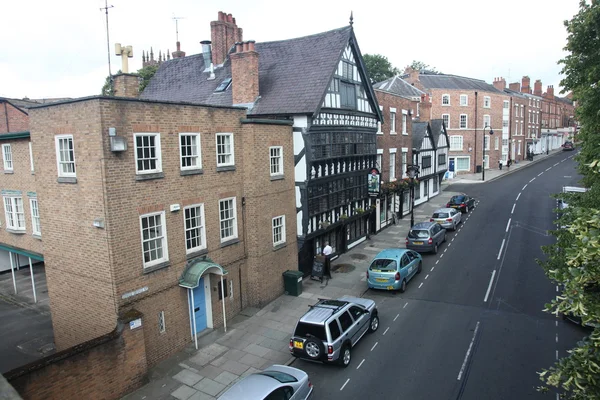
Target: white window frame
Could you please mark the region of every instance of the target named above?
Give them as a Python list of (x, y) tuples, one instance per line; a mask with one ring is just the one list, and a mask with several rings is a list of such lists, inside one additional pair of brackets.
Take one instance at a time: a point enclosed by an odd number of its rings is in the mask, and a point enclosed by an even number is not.
[[(220, 235), (220, 239), (221, 243), (223, 243), (238, 238), (237, 213), (236, 197), (228, 197), (230, 198), (219, 199), (219, 219), (220, 227), (219, 225)], [(224, 210), (221, 208), (223, 203), (231, 201), (232, 207), (232, 216), (224, 220), (222, 215)], [(232, 221), (231, 227), (226, 229), (232, 229), (232, 234), (228, 236), (223, 237), (223, 223), (227, 221)]]
[(164, 311), (160, 311), (159, 313), (158, 320), (159, 333), (161, 333), (161, 334), (166, 332), (165, 313)]
[(490, 135), (485, 135), (484, 138), (484, 149), (489, 151), (490, 149)]
[[(269, 146), (269, 164), (270, 176), (280, 176), (284, 174), (283, 153), (283, 146)], [(279, 154), (273, 155), (273, 151), (275, 151)], [(277, 170), (274, 172), (274, 168)]]
[(484, 96), (484, 100), (483, 105), (484, 108), (491, 108), (491, 97), (489, 96)]
[(522, 141), (520, 140), (518, 140), (517, 155), (521, 155), (521, 145)]
[[(57, 169), (59, 177), (76, 177), (76, 161), (74, 147), (74, 140), (73, 135), (56, 135), (55, 138), (56, 155), (57, 161)], [(60, 147), (60, 143), (65, 140), (70, 141), (72, 145), (72, 151), (66, 150), (67, 153), (71, 153), (69, 159), (62, 159), (65, 151), (64, 149), (61, 153)], [(67, 170), (69, 165), (72, 165), (72, 172), (63, 170), (63, 167), (67, 166)]]
[[(180, 132), (179, 135), (180, 164), (180, 171), (198, 170), (202, 169), (201, 137), (200, 133), (188, 132)], [(192, 153), (191, 155), (189, 154), (184, 155), (183, 148), (183, 141), (182, 143), (184, 137), (188, 137), (196, 139), (196, 144), (192, 145), (186, 144), (186, 148), (191, 149)], [(196, 165), (184, 166), (184, 158), (189, 159), (193, 162), (194, 160)], [(196, 154), (193, 154), (195, 148)]]
[(460, 106), (468, 106), (468, 95), (464, 94), (461, 94), (460, 97)]
[(495, 150), (499, 150), (499, 138), (500, 137), (496, 136), (494, 142), (494, 146)]
[(491, 116), (489, 115), (483, 115), (483, 123), (484, 129), (486, 126), (491, 128)]
[[(162, 161), (161, 146), (160, 133), (134, 133), (134, 148), (135, 164), (136, 174), (139, 175), (158, 173), (162, 172)], [(140, 160), (138, 156), (138, 139), (144, 137), (154, 137), (155, 158), (150, 157)], [(140, 170), (138, 164), (139, 161), (143, 161), (146, 160), (155, 160), (155, 169), (144, 169)]]
[(272, 218), (272, 235), (273, 247), (287, 243), (286, 242), (286, 232), (285, 215), (280, 215)]
[[(206, 233), (206, 223), (203, 203), (197, 203), (199, 204), (194, 204), (184, 207), (183, 217), (184, 219), (184, 238), (185, 242), (186, 254), (191, 254), (203, 250), (207, 248)], [(200, 243), (197, 246), (188, 248), (188, 232), (197, 231), (195, 230), (199, 231), (199, 242), (197, 237), (195, 239)], [(192, 218), (188, 218), (187, 214), (189, 209), (197, 209), (195, 218), (196, 220), (196, 226), (188, 226), (188, 220), (192, 221)], [(197, 219), (199, 218), (199, 225)]]
[(401, 159), (401, 163), (402, 167), (401, 174), (402, 177), (406, 177), (407, 176), (408, 156), (408, 148), (402, 148)]
[[(448, 94), (442, 94), (442, 98), (441, 103), (442, 106), (451, 106), (450, 95)], [(444, 100), (447, 99), (447, 104), (444, 103)]]
[(34, 161), (33, 157), (32, 142), (29, 142), (29, 151), (30, 159), (31, 173), (34, 173)]
[[(468, 129), (468, 115), (466, 114), (460, 114), (459, 121), (459, 129)], [(463, 115), (464, 116), (465, 124), (463, 128), (462, 124), (463, 120)]]
[[(450, 136), (449, 137), (449, 150), (452, 151), (462, 151), (463, 149), (464, 143), (464, 139), (462, 135), (452, 135)], [(457, 141), (460, 143), (460, 147), (456, 146), (452, 147), (453, 141), (453, 140)]]
[(11, 144), (2, 144), (2, 151), (3, 161), (4, 171), (13, 171), (13, 166), (12, 151)]
[(397, 112), (396, 108), (390, 108), (390, 134), (396, 134), (396, 118)]
[(383, 160), (383, 149), (377, 149), (376, 161), (377, 165), (376, 165), (379, 170), (380, 174), (381, 173), (383, 169), (383, 164), (382, 166)]
[(484, 156), (484, 160), (483, 164), (484, 162), (483, 168), (488, 169), (489, 169), (489, 156), (490, 155), (486, 154)]
[(6, 228), (16, 231), (25, 231), (26, 227), (25, 220), (25, 214), (24, 209), (23, 200), (21, 196), (4, 196), (4, 204), (6, 224)]
[[(455, 170), (456, 172), (461, 171), (469, 171), (470, 169), (470, 156), (456, 156), (454, 157), (455, 161)], [(460, 159), (467, 159), (468, 161), (468, 167), (465, 169), (458, 169), (459, 165), (458, 160)]]
[(397, 162), (396, 158), (397, 148), (390, 148), (389, 151), (389, 162), (390, 168), (389, 177), (389, 181), (393, 181), (396, 180), (396, 169), (395, 169)]
[(446, 125), (446, 129), (450, 129), (450, 114), (442, 114), (442, 119), (445, 123), (444, 118), (446, 115), (448, 122)]
[(510, 108), (510, 104), (508, 100), (504, 100), (503, 103), (503, 107), (504, 109), (508, 109)]
[[(377, 126), (377, 134), (379, 135), (383, 135), (382, 126), (382, 122), (380, 121), (378, 121)], [(380, 104), (379, 109), (381, 113), (382, 115), (383, 113), (383, 105), (382, 107)]]
[(32, 231), (33, 235), (41, 236), (41, 225), (39, 213), (39, 205), (38, 201), (36, 197), (32, 197), (29, 199), (30, 205), (31, 214), (32, 222)]
[(408, 111), (406, 110), (402, 110), (402, 134), (404, 135), (408, 135), (407, 130), (407, 121)]
[[(216, 153), (217, 167), (221, 167), (234, 166), (235, 164), (234, 141), (233, 133), (217, 133), (215, 136), (216, 149)], [(219, 153), (219, 137), (228, 137), (230, 146), (229, 153)], [(223, 162), (219, 162), (219, 156), (228, 157), (231, 159), (229, 161), (225, 160)], [(223, 145), (224, 146), (228, 145), (225, 142)]]
[[(160, 264), (169, 260), (168, 253), (168, 244), (166, 226), (166, 220), (164, 211), (158, 211), (160, 212), (155, 212), (141, 215), (139, 216), (141, 241), (142, 258), (143, 268), (145, 269)], [(151, 218), (159, 216), (161, 221), (160, 225), (161, 227), (161, 235), (153, 237), (154, 238), (144, 239), (144, 235), (143, 220), (147, 218)], [(162, 250), (162, 257), (146, 262), (145, 257), (146, 252), (144, 249), (144, 243), (157, 240), (159, 238)]]

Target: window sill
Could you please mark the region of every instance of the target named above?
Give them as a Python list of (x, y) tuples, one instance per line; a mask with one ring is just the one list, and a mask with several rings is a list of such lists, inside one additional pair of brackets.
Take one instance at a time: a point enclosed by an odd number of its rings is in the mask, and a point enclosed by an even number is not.
[(407, 137), (408, 133), (406, 132), (402, 132), (402, 135), (406, 135)]
[(159, 173), (141, 174), (137, 174), (135, 178), (137, 182), (138, 181), (144, 181), (149, 180), (160, 179), (164, 178), (164, 173), (162, 172), (157, 172)]
[(231, 165), (233, 166), (217, 166), (216, 171), (219, 172), (235, 171), (236, 169), (235, 165)]
[(42, 238), (40, 234), (32, 234), (33, 238), (38, 240), (42, 240)]
[(450, 104), (442, 104), (443, 107), (449, 107), (452, 105)]
[(377, 132), (377, 135), (383, 135), (383, 132)]
[(166, 268), (170, 266), (170, 262), (169, 261), (165, 261), (156, 265), (154, 265), (150, 267), (145, 267), (143, 270), (143, 274), (146, 274), (157, 271), (158, 270)]
[(208, 249), (204, 249), (196, 251), (186, 254), (186, 260), (188, 260), (204, 255), (208, 253)]
[(14, 171), (12, 170), (4, 170), (4, 174), (14, 174)]
[(236, 238), (223, 242), (220, 244), (220, 248), (228, 247), (228, 246), (236, 244), (240, 242), (241, 241), (237, 238)]
[(280, 175), (274, 175), (270, 177), (270, 179), (271, 181), (282, 180), (284, 179), (284, 175), (282, 174)]
[(390, 135), (397, 135), (397, 132), (393, 131), (390, 131)]
[(199, 175), (203, 174), (203, 169), (192, 169), (188, 170), (180, 170), (180, 175), (182, 176), (195, 175)]
[(10, 228), (6, 228), (6, 231), (10, 233), (21, 235), (25, 234), (26, 233), (25, 230), (18, 230)]
[(281, 243), (274, 246), (273, 247), (272, 251), (274, 251), (274, 252), (286, 247), (287, 247), (287, 243), (285, 242), (283, 243)]
[(58, 177), (57, 180), (58, 183), (77, 184), (77, 178), (75, 177)]

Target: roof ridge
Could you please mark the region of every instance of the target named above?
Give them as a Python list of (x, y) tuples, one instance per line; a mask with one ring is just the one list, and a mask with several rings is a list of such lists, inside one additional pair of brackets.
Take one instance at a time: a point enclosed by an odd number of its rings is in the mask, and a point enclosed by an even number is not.
[(255, 44), (259, 45), (266, 44), (270, 44), (284, 42), (296, 40), (308, 38), (311, 38), (335, 32), (338, 31), (349, 30), (352, 28), (349, 26), (345, 26), (345, 27), (333, 29), (328, 31), (318, 33), (310, 35), (302, 36), (293, 38), (277, 40), (273, 41), (258, 42)]

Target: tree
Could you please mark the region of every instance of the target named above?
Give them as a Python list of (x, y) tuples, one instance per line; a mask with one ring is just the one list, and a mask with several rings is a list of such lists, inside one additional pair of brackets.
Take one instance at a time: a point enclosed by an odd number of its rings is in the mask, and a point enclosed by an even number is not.
[(399, 73), (399, 70), (393, 66), (385, 56), (377, 54), (373, 55), (365, 54), (363, 58), (367, 72), (370, 78), (372, 83), (375, 83), (383, 81), (392, 77)]
[(418, 71), (424, 70), (437, 74), (441, 74), (441, 72), (437, 71), (435, 67), (432, 67), (425, 63), (421, 61), (413, 60), (411, 64), (407, 67), (413, 68), (411, 69)]
[[(569, 206), (559, 218), (558, 225), (564, 227), (552, 233), (557, 237), (556, 243), (543, 248), (548, 260), (540, 262), (548, 277), (562, 288), (561, 295), (546, 305), (546, 311), (553, 313), (570, 313), (581, 317), (584, 323), (600, 323), (600, 134), (600, 116), (598, 112), (600, 108), (600, 68), (600, 31), (597, 24), (600, 19), (600, 2), (596, 0), (587, 1), (581, 0), (579, 12), (569, 21), (564, 21), (568, 33), (566, 49), (568, 55), (558, 63), (564, 65), (561, 72), (566, 77), (561, 81), (562, 93), (571, 90), (577, 103), (576, 116), (581, 128), (577, 137), (580, 142), (580, 152), (576, 158), (579, 171), (583, 177), (582, 184), (590, 189), (583, 194), (568, 196)], [(600, 326), (597, 327), (563, 358), (549, 368), (539, 373), (544, 385), (540, 390), (548, 390), (550, 386), (564, 389), (566, 398), (588, 400), (600, 398)]]
[[(158, 64), (153, 65), (149, 65), (142, 68), (135, 73), (140, 76), (140, 80), (139, 91), (141, 93), (149, 83), (151, 79), (159, 68)], [(114, 96), (114, 89), (110, 82), (110, 77), (107, 76), (104, 84), (101, 91), (101, 96)], [(123, 73), (120, 69), (117, 74)]]

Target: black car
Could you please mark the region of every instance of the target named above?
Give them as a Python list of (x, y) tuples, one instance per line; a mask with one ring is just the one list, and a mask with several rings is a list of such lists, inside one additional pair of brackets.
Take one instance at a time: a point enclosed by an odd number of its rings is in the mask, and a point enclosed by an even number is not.
[(562, 147), (563, 147), (563, 151), (570, 151), (574, 150), (574, 144), (572, 142), (568, 141), (564, 143)]
[(474, 206), (475, 199), (465, 194), (459, 195), (454, 195), (446, 205), (447, 208), (453, 208), (460, 209), (464, 213), (468, 213)]

